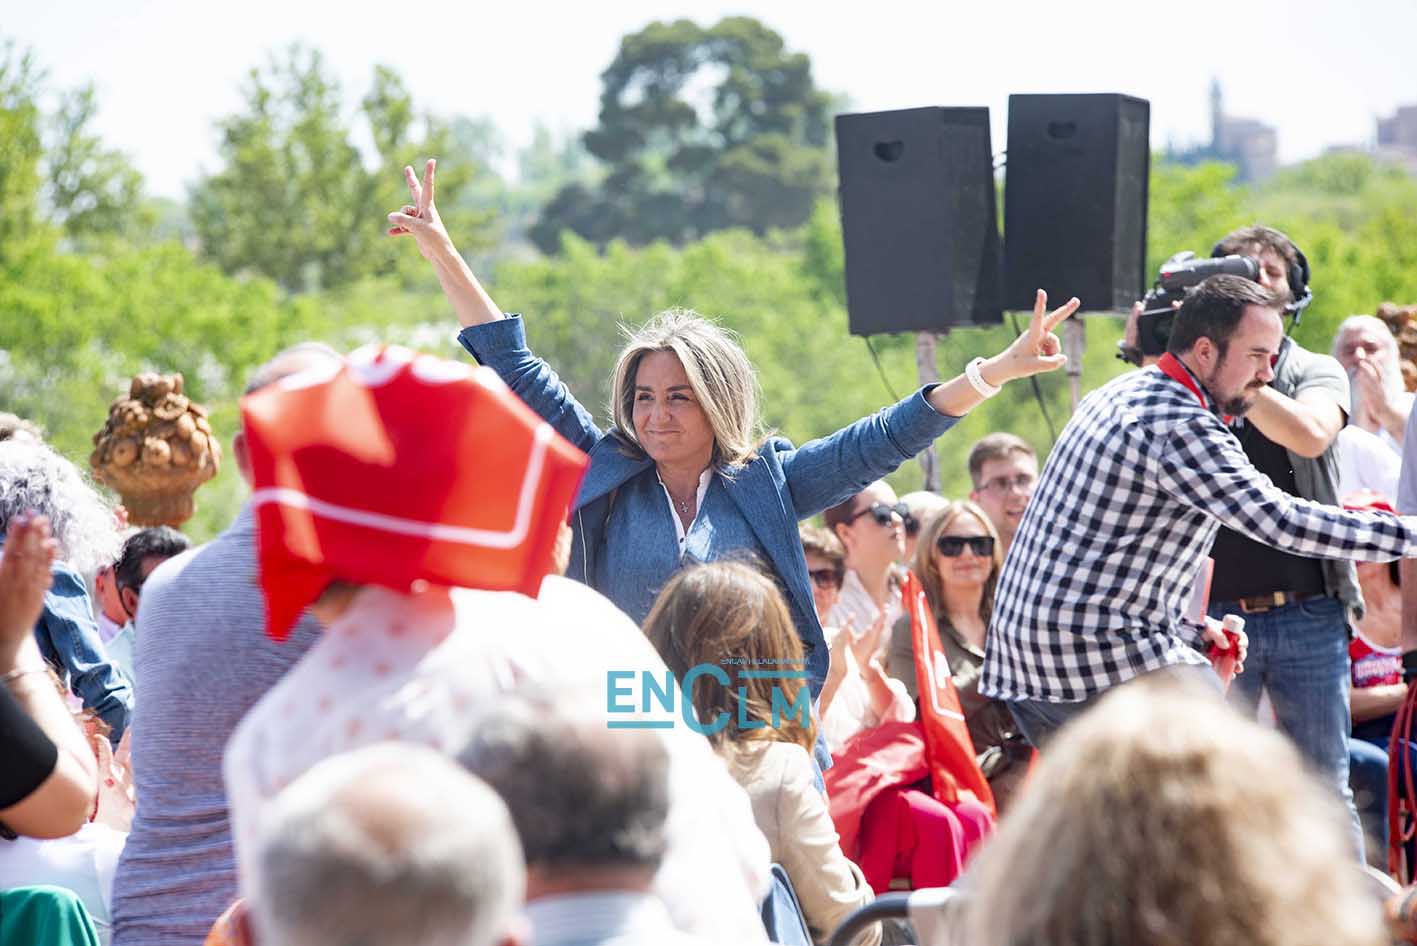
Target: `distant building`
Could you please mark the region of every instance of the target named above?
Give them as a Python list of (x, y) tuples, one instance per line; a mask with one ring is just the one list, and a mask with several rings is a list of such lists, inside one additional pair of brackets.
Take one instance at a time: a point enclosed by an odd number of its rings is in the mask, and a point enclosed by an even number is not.
[(1216, 158), (1234, 163), (1238, 169), (1238, 179), (1248, 182), (1262, 181), (1272, 175), (1278, 166), (1278, 146), (1276, 130), (1256, 119), (1230, 116), (1224, 112), (1221, 87), (1218, 80), (1213, 80), (1211, 88), (1212, 150)]
[(1410, 174), (1417, 175), (1417, 105), (1406, 105), (1398, 107), (1391, 118), (1377, 120), (1376, 153), (1378, 157), (1388, 159), (1405, 167)]
[(1237, 180), (1244, 182), (1259, 182), (1271, 176), (1278, 167), (1278, 143), (1276, 130), (1256, 119), (1226, 115), (1224, 110), (1221, 85), (1218, 80), (1213, 80), (1210, 91), (1211, 111), (1211, 143), (1207, 146), (1198, 146), (1182, 150), (1171, 150), (1168, 157), (1185, 164), (1193, 164), (1212, 160), (1233, 163), (1237, 169)]

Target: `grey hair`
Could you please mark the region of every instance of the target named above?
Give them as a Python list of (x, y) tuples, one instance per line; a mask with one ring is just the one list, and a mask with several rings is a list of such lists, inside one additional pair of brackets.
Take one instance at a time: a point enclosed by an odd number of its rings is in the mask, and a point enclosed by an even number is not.
[(1116, 689), (1057, 735), (1024, 793), (969, 869), (975, 895), (968, 907), (969, 941), (986, 946), (1152, 946), (1203, 942), (1212, 946), (1376, 946), (1386, 942), (1379, 907), (1355, 861), (1348, 821), (1333, 792), (1307, 771), (1296, 749), (1281, 735), (1237, 714), (1211, 686), (1170, 674), (1151, 674)]
[(383, 946), (401, 942), (423, 946), (489, 946), (513, 931), (526, 884), (522, 856), (507, 810), (495, 793), (442, 754), (413, 744), (381, 743), (318, 762), (276, 797), (261, 830), (252, 911), (258, 942), (295, 946)]
[(721, 465), (738, 465), (754, 460), (766, 437), (760, 422), (758, 385), (755, 370), (732, 332), (690, 310), (675, 308), (659, 313), (638, 330), (627, 331), (628, 340), (614, 367), (609, 409), (619, 437), (635, 456), (645, 455), (633, 423), (635, 383), (639, 365), (645, 354), (662, 351), (673, 352), (682, 364), (691, 387), (713, 430), (715, 443), (714, 461)]
[(1342, 321), (1335, 332), (1331, 353), (1336, 359), (1340, 354), (1344, 337), (1348, 332), (1365, 327), (1373, 329), (1384, 341), (1381, 358), (1384, 382), (1390, 388), (1397, 390), (1403, 389), (1399, 348), (1396, 338), (1387, 324), (1375, 316), (1362, 314), (1348, 316)]
[(480, 724), (472, 740), (459, 754), (460, 762), (499, 792), (510, 809), (529, 866), (549, 871), (614, 866), (656, 869), (668, 845), (664, 826), (668, 815), (668, 754), (658, 733), (607, 729), (602, 718), (580, 713), (549, 696), (541, 697), (523, 693), (506, 699)]
[(87, 575), (114, 563), (120, 554), (122, 541), (112, 507), (99, 493), (79, 468), (43, 443), (25, 439), (14, 438), (0, 442), (0, 530), (7, 530), (14, 517), (31, 512), (47, 516), (59, 547), (59, 557), (76, 571)]

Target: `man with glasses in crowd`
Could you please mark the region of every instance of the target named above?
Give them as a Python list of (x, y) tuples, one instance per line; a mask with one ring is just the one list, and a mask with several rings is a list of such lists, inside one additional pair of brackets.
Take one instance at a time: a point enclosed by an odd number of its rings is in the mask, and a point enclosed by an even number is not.
[(985, 510), (999, 535), (1002, 545), (1002, 552), (1006, 556), (1035, 487), (1038, 477), (1038, 462), (1034, 449), (1022, 439), (1010, 433), (996, 432), (986, 436), (975, 443), (968, 454), (968, 468), (973, 487), (969, 498)]

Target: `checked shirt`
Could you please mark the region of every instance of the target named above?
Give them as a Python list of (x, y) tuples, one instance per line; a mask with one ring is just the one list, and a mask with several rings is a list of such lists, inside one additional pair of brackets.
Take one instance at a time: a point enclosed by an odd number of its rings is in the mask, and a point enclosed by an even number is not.
[(1181, 618), (1198, 570), (1222, 524), (1262, 542), (1308, 557), (1384, 561), (1417, 554), (1417, 519), (1346, 511), (1292, 497), (1255, 469), (1209, 399), (1204, 407), (1192, 391), (1154, 367), (1126, 374), (1086, 396), (1054, 447), (1017, 533), (999, 582), (980, 691), (996, 699), (1075, 702), (1143, 673), (1178, 664), (1209, 665), (1197, 649), (1198, 629)]

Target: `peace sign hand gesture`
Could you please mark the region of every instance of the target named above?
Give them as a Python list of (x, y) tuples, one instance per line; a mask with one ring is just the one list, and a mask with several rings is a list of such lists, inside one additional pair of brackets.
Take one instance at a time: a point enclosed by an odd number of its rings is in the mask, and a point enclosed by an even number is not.
[(404, 166), (404, 176), (413, 202), (388, 215), (389, 236), (413, 235), (423, 258), (436, 262), (437, 257), (452, 249), (452, 242), (440, 218), (434, 203), (436, 159), (429, 158), (426, 163), (421, 185), (411, 166)]
[(1052, 331), (1078, 309), (1081, 302), (1075, 297), (1051, 312), (1046, 312), (1047, 294), (1040, 288), (1036, 294), (1035, 308), (1027, 330), (995, 359), (1006, 380), (1012, 380), (1058, 369), (1066, 363), (1067, 357), (1062, 352), (1061, 340)]

